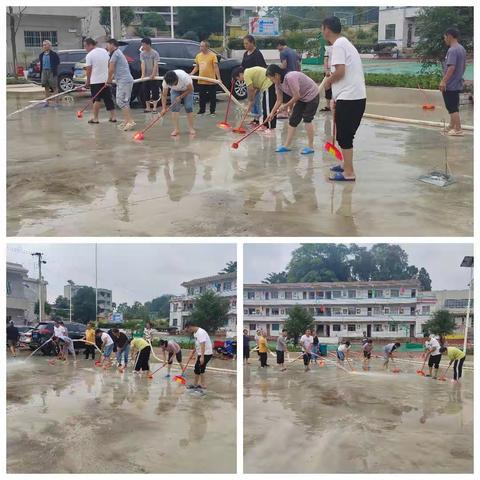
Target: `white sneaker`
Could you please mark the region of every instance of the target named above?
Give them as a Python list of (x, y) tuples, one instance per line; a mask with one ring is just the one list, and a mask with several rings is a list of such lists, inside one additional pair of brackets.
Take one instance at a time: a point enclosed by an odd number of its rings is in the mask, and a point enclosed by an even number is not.
[(458, 130), (450, 129), (452, 130), (448, 130), (445, 134), (447, 136), (464, 136), (464, 132), (462, 130)]
[(128, 131), (132, 129), (136, 124), (136, 122), (132, 121), (133, 122), (126, 123), (123, 128), (123, 131)]

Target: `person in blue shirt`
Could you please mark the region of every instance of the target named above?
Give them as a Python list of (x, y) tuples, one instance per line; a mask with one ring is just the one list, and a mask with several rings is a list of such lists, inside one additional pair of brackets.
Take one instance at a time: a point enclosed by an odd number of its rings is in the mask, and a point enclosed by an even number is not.
[(45, 90), (45, 99), (52, 95), (51, 91), (56, 94), (58, 90), (57, 78), (58, 66), (60, 62), (58, 54), (52, 50), (52, 43), (48, 40), (44, 40), (42, 45), (43, 51), (39, 56), (41, 85)]

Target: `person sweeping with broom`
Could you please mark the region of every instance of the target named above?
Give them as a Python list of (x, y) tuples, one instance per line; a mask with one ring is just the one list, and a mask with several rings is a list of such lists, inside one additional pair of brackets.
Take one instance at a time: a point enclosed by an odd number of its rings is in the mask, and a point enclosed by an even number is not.
[(390, 343), (384, 346), (384, 353), (383, 355), (384, 359), (384, 363), (383, 365), (384, 369), (388, 369), (390, 359), (392, 361), (394, 357), (393, 354), (396, 350), (400, 348), (401, 344), (398, 342), (394, 342), (396, 343)]
[[(182, 371), (184, 370), (182, 362), (182, 353), (180, 345), (176, 342), (172, 340), (166, 341), (168, 340), (160, 340), (160, 346), (163, 356), (163, 360), (164, 364), (167, 363), (167, 373), (166, 378), (170, 378), (171, 369), (173, 362), (174, 355)], [(167, 357), (167, 352), (168, 354), (168, 360)]]
[(286, 142), (275, 150), (279, 153), (291, 152), (291, 145), (297, 126), (303, 121), (307, 135), (307, 146), (302, 149), (300, 153), (303, 155), (313, 154), (314, 130), (312, 122), (318, 109), (320, 99), (318, 86), (312, 79), (303, 73), (298, 71), (294, 71), (288, 72), (277, 65), (273, 64), (266, 69), (266, 75), (273, 83), (275, 87), (276, 95), (277, 100), (267, 120), (271, 121), (275, 116), (279, 112), (292, 110), (289, 120)]
[(191, 334), (193, 334), (195, 341), (195, 350), (197, 357), (196, 362), (194, 367), (195, 379), (193, 384), (186, 387), (189, 389), (202, 391), (206, 389), (205, 376), (206, 367), (213, 355), (212, 343), (207, 331), (191, 322), (187, 322), (185, 325), (185, 329)]
[(429, 374), (426, 375), (426, 377), (431, 377), (436, 380), (438, 376), (438, 371), (440, 366), (441, 356), (442, 356), (440, 350), (441, 346), (435, 335), (431, 334), (428, 341), (426, 343), (426, 355), (428, 355), (428, 360)]
[(341, 23), (338, 17), (332, 16), (325, 19), (322, 23), (322, 32), (325, 39), (332, 45), (330, 62), (331, 74), (327, 79), (325, 85), (325, 90), (332, 88), (332, 109), (334, 113), (334, 122), (336, 129), (336, 139), (342, 151), (344, 163), (343, 167), (339, 165), (331, 168), (332, 172), (331, 181), (355, 181), (356, 176), (353, 166), (353, 140), (362, 119), (366, 105), (366, 88), (361, 58), (356, 48), (346, 38), (341, 35)]
[[(452, 382), (457, 383), (459, 382), (462, 376), (463, 365), (466, 358), (466, 353), (463, 351), (455, 347), (440, 347), (440, 353), (446, 355), (450, 361), (447, 370), (453, 363), (453, 368), (454, 374)], [(443, 378), (446, 373), (446, 370), (442, 377)]]
[(143, 338), (139, 337), (136, 337), (131, 340), (130, 344), (131, 352), (131, 360), (134, 365), (134, 374), (141, 374), (141, 372), (145, 372), (147, 375), (147, 377), (151, 377), (149, 362), (151, 352), (151, 348), (149, 343)]

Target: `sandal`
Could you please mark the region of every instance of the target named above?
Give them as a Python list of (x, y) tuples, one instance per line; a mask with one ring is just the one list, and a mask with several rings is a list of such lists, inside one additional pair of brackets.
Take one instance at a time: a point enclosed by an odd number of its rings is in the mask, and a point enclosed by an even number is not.
[(343, 173), (344, 172), (344, 168), (340, 165), (337, 165), (332, 167), (331, 166), (330, 171), (335, 172)]
[(329, 112), (332, 110), (328, 107), (324, 107), (318, 111), (322, 112)]
[(87, 123), (92, 124), (97, 124), (101, 123), (99, 121), (95, 121), (91, 119), (87, 121), (89, 122)]
[(336, 172), (333, 177), (329, 177), (329, 180), (333, 181), (344, 182), (352, 182), (356, 180), (355, 178), (346, 178), (342, 172)]
[(112, 123), (117, 123), (117, 119), (109, 119), (109, 122)]

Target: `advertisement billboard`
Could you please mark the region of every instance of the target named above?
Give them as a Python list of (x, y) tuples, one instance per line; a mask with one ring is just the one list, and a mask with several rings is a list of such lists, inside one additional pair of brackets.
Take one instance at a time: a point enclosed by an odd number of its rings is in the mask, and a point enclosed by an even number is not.
[(274, 17), (260, 17), (249, 17), (249, 34), (256, 36), (280, 36), (279, 27), (279, 22), (278, 18)]

